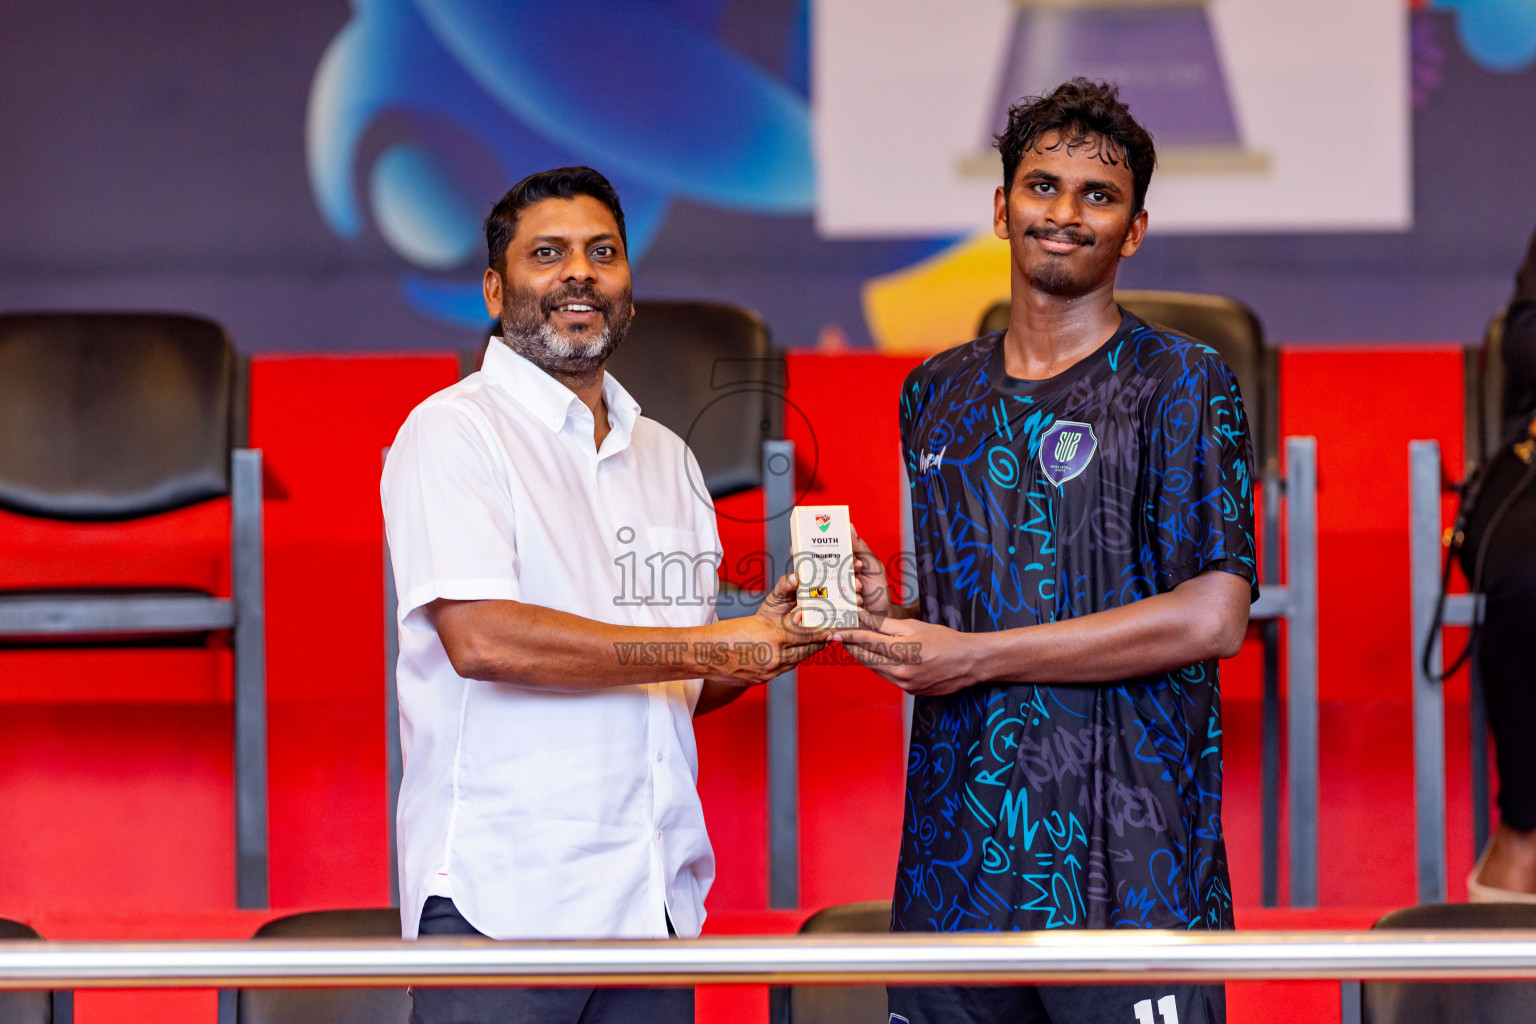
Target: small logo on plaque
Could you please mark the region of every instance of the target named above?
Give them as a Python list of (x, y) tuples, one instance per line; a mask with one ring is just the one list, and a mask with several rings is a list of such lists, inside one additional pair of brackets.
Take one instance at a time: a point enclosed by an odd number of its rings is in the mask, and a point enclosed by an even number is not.
[(1067, 481), (1081, 474), (1087, 468), (1097, 450), (1097, 439), (1091, 424), (1061, 420), (1052, 424), (1041, 437), (1039, 453), (1039, 464), (1047, 480), (1059, 488)]

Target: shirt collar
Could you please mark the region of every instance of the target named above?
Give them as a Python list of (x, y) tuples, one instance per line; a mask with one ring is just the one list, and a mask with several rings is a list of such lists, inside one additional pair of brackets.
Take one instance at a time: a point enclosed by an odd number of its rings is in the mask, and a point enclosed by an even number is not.
[[(493, 337), (488, 343), (481, 370), (552, 431), (558, 434), (580, 401), (575, 392), (510, 347), (500, 337)], [(627, 440), (641, 409), (637, 401), (605, 370), (602, 390), (613, 428)]]

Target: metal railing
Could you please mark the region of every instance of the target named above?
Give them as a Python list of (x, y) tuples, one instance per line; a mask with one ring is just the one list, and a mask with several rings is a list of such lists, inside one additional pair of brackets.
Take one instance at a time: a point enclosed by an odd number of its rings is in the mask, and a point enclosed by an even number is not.
[(1356, 979), (1536, 979), (1536, 931), (1404, 931), (1359, 932), (1102, 932), (930, 935), (843, 935), (581, 942), (495, 942), (475, 939), (108, 943), (0, 942), (0, 988), (175, 987), (381, 987), (472, 984), (497, 986), (741, 984), (974, 983)]

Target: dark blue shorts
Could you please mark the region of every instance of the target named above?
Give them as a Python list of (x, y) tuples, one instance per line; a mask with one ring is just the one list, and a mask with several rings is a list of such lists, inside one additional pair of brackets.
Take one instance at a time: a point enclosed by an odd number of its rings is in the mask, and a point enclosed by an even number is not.
[(888, 998), (891, 1024), (1226, 1024), (1224, 985), (1151, 984), (976, 987), (889, 987)]

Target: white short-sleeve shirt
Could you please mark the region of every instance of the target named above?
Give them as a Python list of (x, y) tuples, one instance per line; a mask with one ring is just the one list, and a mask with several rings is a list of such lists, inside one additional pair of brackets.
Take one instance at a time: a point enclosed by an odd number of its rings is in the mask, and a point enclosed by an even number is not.
[(697, 758), (691, 718), (702, 684), (693, 679), (559, 694), (457, 676), (422, 608), (434, 599), (503, 599), (544, 606), (608, 623), (647, 626), (696, 626), (712, 621), (718, 542), (714, 513), (691, 454), (680, 437), (648, 418), (611, 375), (603, 383), (611, 429), (599, 450), (594, 446), (592, 414), (574, 393), (498, 340), (491, 340), (482, 369), (425, 401), (408, 416), (386, 460), (380, 491), (399, 602), (398, 684), (404, 769), (397, 814), (403, 935), (413, 939), (427, 895), (449, 893), (468, 922), (492, 938), (665, 937), (668, 914), (678, 936), (698, 936), (715, 865), (696, 790)]

